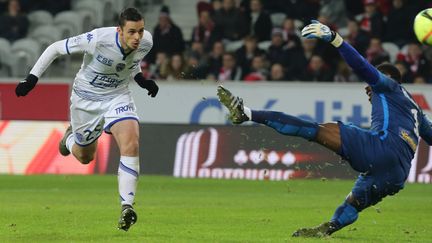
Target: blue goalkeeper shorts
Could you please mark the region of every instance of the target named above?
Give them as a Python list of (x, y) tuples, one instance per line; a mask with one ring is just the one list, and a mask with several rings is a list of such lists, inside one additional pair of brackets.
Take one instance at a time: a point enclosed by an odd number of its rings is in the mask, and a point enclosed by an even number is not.
[(409, 164), (412, 159), (413, 154), (409, 147), (397, 136), (389, 132), (385, 137), (384, 134), (362, 129), (356, 126), (339, 122), (341, 141), (341, 149), (340, 154), (344, 159), (348, 161), (353, 169), (361, 173), (356, 182), (352, 190), (352, 194), (359, 202), (361, 206), (360, 210), (377, 203), (383, 198), (388, 195), (393, 195), (403, 188), (404, 184), (409, 172), (409, 168), (404, 167), (403, 164)]

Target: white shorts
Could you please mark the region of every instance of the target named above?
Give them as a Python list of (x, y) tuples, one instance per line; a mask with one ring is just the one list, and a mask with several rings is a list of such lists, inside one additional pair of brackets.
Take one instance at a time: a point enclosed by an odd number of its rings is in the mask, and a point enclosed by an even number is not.
[(101, 101), (95, 101), (82, 98), (72, 91), (70, 108), (71, 124), (74, 136), (75, 143), (81, 146), (86, 146), (94, 142), (103, 132), (110, 133), (110, 128), (117, 122), (128, 119), (139, 121), (136, 111), (136, 107), (132, 98), (130, 92), (119, 95), (113, 99)]

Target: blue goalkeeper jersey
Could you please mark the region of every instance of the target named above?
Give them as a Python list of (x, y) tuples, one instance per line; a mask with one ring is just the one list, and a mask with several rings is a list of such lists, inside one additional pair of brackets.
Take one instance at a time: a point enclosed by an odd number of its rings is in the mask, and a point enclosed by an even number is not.
[(371, 86), (373, 92), (371, 99), (372, 106), (371, 123), (371, 132), (380, 134), (380, 140), (385, 140), (389, 133), (399, 136), (411, 149), (415, 152), (419, 140), (419, 136), (423, 138), (429, 145), (432, 145), (432, 123), (424, 114), (422, 110), (412, 98), (408, 91), (397, 82), (382, 73), (370, 64), (351, 46), (345, 42), (338, 49), (340, 53), (355, 72)]

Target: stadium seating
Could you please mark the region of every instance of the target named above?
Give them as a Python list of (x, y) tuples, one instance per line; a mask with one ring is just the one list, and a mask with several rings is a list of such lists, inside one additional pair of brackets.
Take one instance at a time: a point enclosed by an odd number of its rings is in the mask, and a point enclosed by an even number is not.
[(104, 0), (102, 1), (103, 5), (103, 25), (106, 26), (111, 26), (113, 23), (114, 18), (115, 14), (115, 10), (116, 2), (115, 0)]
[(40, 44), (36, 40), (29, 38), (24, 38), (16, 41), (12, 44), (11, 48), (11, 52), (15, 54), (10, 57), (12, 58), (11, 62), (13, 62), (12, 71), (12, 76), (17, 77), (21, 77), (27, 75), (30, 70), (39, 57), (41, 53), (41, 48)]
[(43, 25), (45, 26), (40, 26), (35, 29), (30, 35), (31, 38), (33, 38), (39, 42), (41, 46), (41, 50), (45, 49), (51, 44), (62, 39), (62, 35), (61, 31), (54, 26), (52, 25)]
[(258, 48), (263, 50), (267, 52), (272, 43), (271, 41), (263, 41), (258, 43)]
[(0, 73), (3, 75), (7, 75), (7, 76), (11, 75), (12, 67), (13, 65), (11, 55), (11, 44), (8, 40), (4, 38), (0, 38), (0, 64), (1, 68), (0, 69)]
[(383, 49), (387, 52), (388, 52), (390, 59), (390, 60), (393, 64), (396, 60), (397, 56), (400, 51), (399, 47), (395, 44), (391, 42), (383, 42), (382, 45)]
[(273, 27), (282, 27), (283, 21), (285, 20), (286, 16), (286, 14), (284, 13), (274, 13), (270, 15), (271, 20), (273, 25)]
[(51, 13), (45, 10), (35, 10), (37, 11), (33, 11), (27, 15), (30, 23), (29, 31), (30, 33), (34, 31), (38, 26), (45, 25), (49, 25), (53, 24), (53, 17)]
[(243, 40), (240, 40), (236, 41), (231, 41), (225, 44), (225, 50), (228, 52), (234, 52), (238, 49), (243, 46), (244, 42)]
[(82, 33), (83, 21), (78, 13), (74, 11), (65, 11), (58, 13), (54, 18), (54, 24), (60, 29), (62, 34), (62, 38), (66, 38)]
[(85, 10), (86, 11), (91, 11), (93, 16), (95, 16), (95, 26), (98, 27), (102, 27), (103, 25), (104, 20), (103, 11), (104, 4), (100, 1), (92, 1), (83, 0), (76, 2), (73, 7), (73, 10), (77, 12)]

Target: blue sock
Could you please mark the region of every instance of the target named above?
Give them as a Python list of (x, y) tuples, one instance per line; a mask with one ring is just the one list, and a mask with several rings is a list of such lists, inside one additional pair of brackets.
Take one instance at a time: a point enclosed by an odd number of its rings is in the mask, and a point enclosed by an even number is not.
[(344, 203), (337, 208), (331, 220), (331, 222), (335, 223), (338, 229), (340, 229), (356, 221), (358, 217), (358, 213), (357, 209), (345, 201)]
[(280, 133), (286, 135), (302, 137), (308, 140), (314, 140), (317, 134), (318, 130), (318, 123), (314, 122), (307, 121), (293, 116), (285, 114), (281, 112), (267, 111), (258, 111), (252, 110), (252, 121), (263, 124), (273, 128)]

